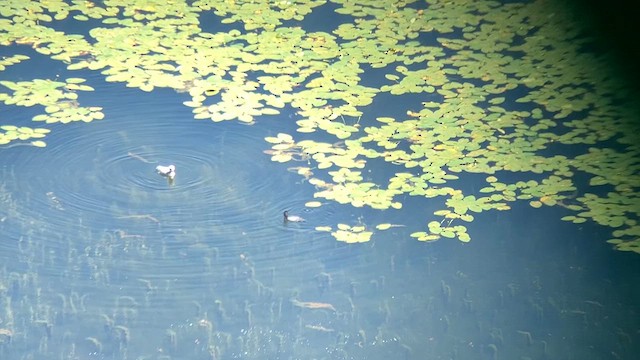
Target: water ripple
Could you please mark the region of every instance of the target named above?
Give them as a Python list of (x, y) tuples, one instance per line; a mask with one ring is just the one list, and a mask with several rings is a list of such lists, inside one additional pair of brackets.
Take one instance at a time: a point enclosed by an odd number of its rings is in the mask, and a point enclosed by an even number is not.
[[(259, 336), (261, 329), (257, 324), (272, 323), (277, 328), (274, 339), (295, 337), (288, 324), (296, 322), (300, 309), (292, 305), (290, 298), (333, 303), (338, 308), (348, 308), (347, 292), (355, 278), (344, 273), (343, 265), (359, 266), (353, 259), (357, 252), (347, 252), (327, 234), (314, 231), (315, 226), (330, 224), (337, 208), (334, 204), (308, 210), (304, 206), (313, 189), (295, 174), (286, 172), (286, 165), (271, 162), (262, 152), (264, 148), (260, 131), (238, 125), (217, 125), (189, 122), (185, 123), (157, 116), (151, 121), (111, 120), (79, 127), (62, 127), (49, 139), (45, 157), (23, 146), (4, 169), (4, 185), (0, 192), (4, 207), (0, 212), (0, 234), (6, 241), (0, 243), (0, 250), (15, 257), (3, 270), (10, 296), (35, 300), (36, 288), (44, 287), (38, 299), (56, 309), (56, 314), (39, 314), (39, 318), (64, 329), (73, 328), (84, 334), (77, 346), (83, 351), (95, 351), (98, 346), (91, 339), (101, 340), (104, 353), (124, 348), (123, 334), (130, 331), (137, 338), (150, 338), (154, 346), (138, 352), (155, 351), (159, 346), (174, 352), (189, 351), (185, 345), (207, 340), (207, 321), (212, 321), (223, 336)], [(155, 172), (157, 164), (177, 166), (177, 175), (173, 184)], [(303, 223), (284, 223), (282, 213), (284, 209), (308, 219)], [(172, 345), (172, 333), (184, 342)], [(329, 286), (339, 289), (333, 296), (327, 292)], [(160, 339), (149, 328), (162, 329)], [(341, 324), (323, 323), (328, 327), (337, 327)], [(240, 347), (229, 343), (228, 349)], [(334, 268), (333, 275), (325, 273)]]

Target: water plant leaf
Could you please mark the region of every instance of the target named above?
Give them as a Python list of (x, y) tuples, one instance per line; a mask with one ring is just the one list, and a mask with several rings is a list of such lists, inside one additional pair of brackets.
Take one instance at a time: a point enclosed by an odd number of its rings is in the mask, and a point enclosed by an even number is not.
[(305, 206), (311, 208), (316, 208), (322, 206), (322, 203), (318, 201), (310, 201), (305, 203)]

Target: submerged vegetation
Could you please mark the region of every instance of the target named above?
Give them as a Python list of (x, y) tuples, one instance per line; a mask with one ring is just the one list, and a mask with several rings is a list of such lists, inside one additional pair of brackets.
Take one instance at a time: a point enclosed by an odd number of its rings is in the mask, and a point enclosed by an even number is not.
[[(589, 220), (612, 229), (611, 243), (619, 250), (640, 252), (640, 169), (635, 110), (623, 85), (610, 77), (607, 56), (588, 52), (590, 41), (557, 2), (537, 1), (504, 4), (494, 1), (386, 1), (144, 1), (7, 1), (0, 10), (0, 43), (12, 53), (0, 60), (0, 71), (44, 56), (65, 64), (69, 72), (90, 70), (103, 75), (105, 80), (150, 92), (160, 87), (190, 94), (185, 105), (193, 109), (194, 119), (250, 123), (294, 109), (297, 133), (266, 136), (272, 161), (307, 163), (294, 169), (317, 189), (314, 197), (356, 207), (401, 211), (406, 197), (441, 198), (442, 207), (422, 230), (410, 236), (428, 242), (442, 237), (470, 241), (465, 224), (474, 220), (473, 214), (489, 210), (507, 210), (518, 200), (528, 202), (532, 207), (561, 206), (568, 212), (562, 219), (578, 224)], [(43, 111), (32, 119), (47, 124), (104, 119), (101, 104), (83, 105), (82, 92), (94, 90), (82, 78), (52, 74), (51, 78), (20, 81), (3, 80), (0, 101), (15, 106), (39, 106)], [(317, 227), (343, 242), (362, 242), (395, 225), (338, 224)], [(43, 148), (48, 129), (2, 125), (0, 145), (22, 140)], [(301, 21), (322, 16), (331, 16), (342, 22), (337, 27), (307, 31)], [(475, 192), (459, 189), (457, 179), (480, 174), (484, 180)], [(384, 180), (375, 165), (381, 162), (396, 170)], [(409, 107), (383, 107), (389, 101)], [(72, 33), (75, 28), (89, 29), (85, 34)], [(323, 205), (310, 199), (310, 207)]]

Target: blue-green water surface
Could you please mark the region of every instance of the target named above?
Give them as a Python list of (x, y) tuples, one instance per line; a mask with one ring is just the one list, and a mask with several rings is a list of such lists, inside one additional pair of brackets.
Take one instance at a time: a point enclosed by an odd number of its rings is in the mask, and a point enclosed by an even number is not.
[[(560, 221), (566, 208), (533, 209), (525, 203), (516, 203), (510, 212), (482, 212), (468, 228), (474, 237), (470, 243), (447, 239), (423, 243), (409, 237), (438, 206), (425, 198), (406, 198), (402, 211), (359, 208), (327, 202), (318, 208), (305, 208), (316, 188), (290, 169), (295, 164), (274, 162), (263, 152), (271, 147), (263, 138), (280, 133), (295, 133), (296, 111), (287, 108), (278, 116), (258, 117), (255, 124), (194, 120), (190, 109), (181, 104), (190, 97), (163, 88), (150, 93), (103, 81), (101, 74), (81, 73), (96, 90), (82, 100), (104, 107), (105, 120), (52, 126), (45, 149), (23, 146), (0, 148), (0, 359), (482, 359), (633, 359), (638, 352), (638, 255), (613, 251), (605, 241), (608, 231), (590, 223), (577, 225)], [(359, 245), (340, 242), (314, 227), (337, 222), (356, 224), (402, 223)], [(1, 104), (0, 122), (27, 126), (35, 110)], [(420, 101), (409, 97), (404, 104), (384, 99), (368, 113), (401, 111)], [(35, 76), (29, 68), (17, 66), (1, 73), (2, 79), (18, 80)], [(173, 183), (155, 172), (156, 165), (175, 164), (177, 174)], [(283, 222), (284, 209), (307, 219), (304, 223)], [(459, 181), (470, 190), (481, 186), (472, 175)], [(394, 172), (380, 160), (380, 173)]]

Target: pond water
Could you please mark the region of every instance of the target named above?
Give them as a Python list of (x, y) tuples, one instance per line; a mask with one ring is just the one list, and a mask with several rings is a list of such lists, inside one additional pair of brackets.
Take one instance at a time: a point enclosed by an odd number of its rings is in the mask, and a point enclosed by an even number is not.
[[(614, 251), (604, 240), (611, 238), (611, 229), (588, 222), (576, 224), (559, 220), (570, 213), (565, 207), (534, 209), (526, 202), (512, 204), (510, 211), (483, 211), (467, 227), (474, 239), (467, 243), (450, 238), (425, 243), (409, 236), (436, 218), (430, 214), (442, 208), (442, 201), (402, 195), (403, 209), (377, 210), (322, 200), (322, 207), (304, 207), (319, 190), (295, 170), (299, 166), (314, 166), (311, 160), (303, 157), (286, 163), (275, 162), (264, 152), (272, 147), (264, 138), (296, 133), (299, 113), (288, 105), (276, 116), (256, 116), (255, 123), (198, 121), (182, 102), (191, 100), (190, 94), (157, 87), (151, 93), (104, 80), (102, 73), (86, 70), (68, 72), (65, 65), (16, 44), (2, 47), (3, 54), (25, 53), (41, 65), (17, 65), (0, 73), (0, 79), (15, 81), (35, 78), (81, 77), (96, 90), (83, 96), (81, 102), (103, 107), (104, 119), (90, 123), (48, 124), (47, 147), (3, 145), (0, 151), (0, 359), (541, 359), (631, 359), (640, 351), (638, 331), (639, 273), (637, 253)], [(339, 222), (370, 227), (381, 223), (398, 224), (362, 243), (344, 243), (315, 228)], [(398, 100), (383, 93), (379, 102), (366, 108), (361, 125), (375, 124), (375, 114), (400, 114), (430, 98), (415, 94)], [(1, 104), (1, 123), (28, 127), (41, 109)], [(455, 186), (474, 193), (486, 185), (483, 175), (467, 174)], [(396, 173), (397, 166), (373, 159), (369, 179)], [(155, 166), (174, 164), (177, 170), (173, 181), (156, 173)], [(284, 210), (307, 219), (303, 222), (284, 222)], [(385, 76), (371, 69), (367, 81)], [(316, 17), (308, 26), (323, 27)]]

